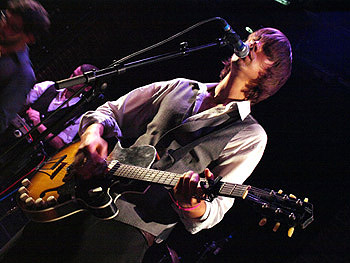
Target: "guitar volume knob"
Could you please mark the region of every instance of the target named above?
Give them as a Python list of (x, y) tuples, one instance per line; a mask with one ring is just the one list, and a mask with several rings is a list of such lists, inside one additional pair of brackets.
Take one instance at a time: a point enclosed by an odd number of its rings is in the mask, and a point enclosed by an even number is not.
[(21, 195), (24, 193), (28, 194), (28, 189), (24, 186), (23, 186), (18, 189), (18, 193)]
[(22, 180), (21, 184), (23, 185), (21, 186), (27, 187), (31, 185), (31, 183), (29, 179), (25, 178), (26, 179)]
[(32, 197), (28, 197), (25, 201), (26, 208), (27, 207), (32, 207), (34, 204), (35, 203), (33, 198)]
[(22, 193), (19, 198), (22, 202), (25, 202), (28, 197), (29, 199), (29, 195), (26, 193)]
[(35, 207), (39, 209), (42, 208), (44, 208), (46, 203), (45, 202), (42, 198), (39, 198), (35, 200)]
[(56, 198), (53, 196), (49, 196), (47, 199), (47, 204), (51, 206), (55, 205), (57, 202)]
[(102, 187), (96, 187), (98, 188), (91, 189), (88, 191), (88, 195), (91, 197), (95, 196), (103, 192), (103, 191)]

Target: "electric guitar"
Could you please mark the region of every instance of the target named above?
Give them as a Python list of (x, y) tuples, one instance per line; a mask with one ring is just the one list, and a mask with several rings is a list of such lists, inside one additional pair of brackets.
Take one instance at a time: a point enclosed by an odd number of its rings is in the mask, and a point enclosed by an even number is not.
[[(123, 180), (144, 182), (148, 184), (155, 184), (174, 187), (182, 175), (149, 168), (155, 159), (156, 154), (155, 147), (149, 146), (122, 148), (118, 143), (107, 159), (108, 167), (107, 172), (97, 179), (79, 181), (74, 176), (69, 181), (65, 180), (71, 171), (71, 164), (74, 160), (80, 141), (66, 147), (47, 161), (43, 166), (39, 167), (30, 181), (26, 179), (22, 182), (23, 186), (18, 191), (18, 205), (31, 220), (38, 222), (49, 222), (61, 219), (82, 211), (88, 211), (99, 218), (104, 219), (110, 219), (116, 217), (119, 212), (115, 202), (125, 193), (116, 191), (118, 184)], [(306, 200), (301, 200), (292, 195), (286, 195), (279, 192), (264, 190), (249, 186), (219, 181), (220, 177), (207, 183), (204, 178), (201, 185), (205, 194), (204, 198), (211, 202), (217, 195), (235, 198), (242, 198), (250, 203), (266, 218), (272, 218), (277, 222), (282, 222), (288, 225), (291, 233), (295, 227), (305, 229), (313, 220), (313, 205)]]

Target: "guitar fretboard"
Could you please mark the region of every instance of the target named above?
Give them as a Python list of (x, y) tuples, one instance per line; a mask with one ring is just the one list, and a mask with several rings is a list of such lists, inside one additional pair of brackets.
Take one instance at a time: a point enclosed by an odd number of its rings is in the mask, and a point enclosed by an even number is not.
[[(115, 161), (110, 164), (110, 173), (114, 175), (114, 176), (126, 178), (134, 180), (143, 181), (161, 185), (174, 187), (182, 175), (170, 172), (146, 168), (130, 165), (122, 164), (116, 161)], [(219, 185), (217, 189), (217, 193), (222, 196), (233, 197), (239, 197), (244, 199), (248, 192), (251, 186), (230, 183), (224, 182), (219, 182)], [(200, 181), (206, 181), (203, 177)]]

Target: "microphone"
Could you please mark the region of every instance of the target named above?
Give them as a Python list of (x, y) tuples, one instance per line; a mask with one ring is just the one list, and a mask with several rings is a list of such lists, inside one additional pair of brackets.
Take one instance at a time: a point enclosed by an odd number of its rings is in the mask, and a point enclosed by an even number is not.
[(241, 58), (245, 58), (249, 53), (249, 46), (242, 41), (239, 36), (236, 32), (232, 30), (231, 26), (225, 20), (221, 18), (221, 22), (223, 23), (223, 28), (225, 32), (225, 38), (228, 43), (228, 44), (232, 46), (236, 55)]

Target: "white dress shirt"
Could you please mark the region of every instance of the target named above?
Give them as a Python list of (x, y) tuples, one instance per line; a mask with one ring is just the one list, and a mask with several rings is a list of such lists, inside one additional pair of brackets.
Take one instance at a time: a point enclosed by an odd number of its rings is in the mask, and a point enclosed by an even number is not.
[[(201, 112), (198, 111), (209, 90), (217, 85), (212, 83), (205, 84), (195, 81), (184, 79), (175, 79), (170, 81), (158, 82), (138, 88), (132, 91), (115, 101), (108, 102), (101, 106), (95, 111), (87, 112), (83, 117), (80, 124), (80, 135), (91, 123), (101, 123), (104, 127), (104, 135), (108, 137), (112, 136), (136, 138), (140, 136), (138, 128), (156, 112), (163, 98), (180, 83), (186, 82), (198, 84), (199, 90), (193, 110), (192, 114), (189, 118), (207, 118), (226, 113), (231, 110), (232, 105), (237, 104), (241, 119), (244, 120), (250, 112), (250, 101), (233, 101), (226, 105), (219, 105)], [(258, 124), (251, 124), (244, 128), (235, 136), (228, 143), (220, 155), (217, 161), (218, 165), (212, 171), (214, 175), (223, 177), (222, 181), (231, 183), (242, 184), (250, 175), (262, 157), (267, 141), (267, 136), (263, 128)], [(206, 202), (206, 212), (201, 218), (195, 219), (187, 218), (174, 204), (174, 208), (178, 213), (187, 230), (192, 233), (196, 233), (202, 229), (206, 229), (211, 227), (221, 221), (225, 213), (233, 206), (234, 198), (222, 197), (219, 196), (211, 202)]]
[[(46, 81), (39, 83), (35, 84), (34, 86), (27, 96), (26, 105), (29, 105), (35, 102), (50, 86), (55, 83), (52, 81)], [(73, 140), (77, 133), (79, 128), (80, 117), (75, 120), (74, 124), (70, 125), (62, 131), (57, 135), (62, 139), (64, 143), (69, 144)], [(62, 105), (65, 100), (62, 96), (64, 89), (59, 89), (57, 95), (51, 102), (49, 106), (47, 111), (51, 112), (55, 110)], [(76, 104), (80, 99), (80, 97), (74, 97), (67, 103), (61, 108), (64, 108)]]

